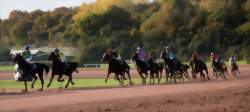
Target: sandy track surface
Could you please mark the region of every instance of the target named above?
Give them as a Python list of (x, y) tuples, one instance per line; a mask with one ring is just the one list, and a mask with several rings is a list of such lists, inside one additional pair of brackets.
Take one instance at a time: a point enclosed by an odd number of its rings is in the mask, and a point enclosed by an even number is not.
[(1, 94), (0, 97), (0, 111), (23, 111), (38, 112), (36, 111), (45, 112), (53, 111), (68, 112), (121, 112), (176, 112), (174, 111), (183, 112), (249, 112), (250, 108), (250, 67), (241, 67), (242, 74), (237, 78), (231, 78), (226, 81), (213, 80), (204, 82), (198, 81), (193, 81), (186, 83), (162, 85), (142, 86), (134, 86), (123, 88), (104, 89), (88, 90), (74, 89), (76, 90), (49, 90), (42, 92), (19, 93)]

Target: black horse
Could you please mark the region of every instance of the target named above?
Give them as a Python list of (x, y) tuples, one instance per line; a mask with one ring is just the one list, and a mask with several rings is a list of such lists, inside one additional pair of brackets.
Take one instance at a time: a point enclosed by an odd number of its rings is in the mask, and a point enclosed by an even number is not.
[[(147, 83), (146, 82), (147, 77), (149, 73), (148, 73), (150, 70), (149, 64), (148, 66), (147, 63), (139, 59), (139, 57), (137, 53), (135, 53), (132, 58), (132, 60), (136, 62), (136, 67), (139, 74), (142, 79), (143, 84)], [(143, 74), (147, 75), (144, 77)]]
[[(150, 68), (150, 84), (152, 79), (153, 81), (153, 85), (154, 83), (154, 77), (155, 77), (159, 80), (158, 81), (159, 84), (162, 77), (162, 74), (164, 66), (164, 65), (160, 63), (156, 63), (152, 57), (148, 59), (148, 61)], [(155, 74), (156, 76), (153, 75)]]
[(193, 60), (191, 59), (189, 64), (190, 64), (192, 71), (192, 76), (195, 80), (196, 78), (196, 74), (199, 73), (200, 73), (200, 76), (202, 80), (206, 80), (205, 74), (202, 72), (205, 70), (207, 78), (207, 80), (210, 80), (210, 78), (208, 74), (208, 69), (206, 64), (204, 64), (206, 63), (200, 60), (196, 60), (198, 59)]
[(191, 79), (189, 78), (188, 69), (190, 68), (188, 64), (181, 64), (181, 68), (183, 72), (183, 74), (187, 79)]
[[(150, 85), (151, 83), (152, 79), (154, 84), (154, 78), (155, 76), (153, 75), (156, 75), (156, 78), (158, 78), (158, 83), (159, 83), (162, 76), (163, 66), (163, 65), (155, 63), (152, 58), (148, 58), (150, 59), (147, 61), (148, 62), (140, 60), (138, 55), (139, 54), (135, 53), (132, 58), (132, 60), (136, 62), (136, 67), (139, 74), (142, 79), (143, 84), (147, 83), (146, 82), (147, 77), (150, 72)], [(142, 75), (145, 74), (145, 77)]]
[(49, 67), (47, 65), (40, 63), (29, 63), (25, 60), (23, 58), (20, 54), (16, 54), (13, 60), (13, 62), (17, 63), (21, 71), (21, 76), (24, 82), (25, 86), (25, 92), (27, 92), (27, 82), (29, 77), (33, 77), (33, 79), (34, 79), (32, 83), (31, 88), (33, 88), (35, 83), (37, 79), (36, 73), (37, 75), (38, 73), (38, 76), (41, 82), (41, 86), (42, 85), (41, 89), (38, 90), (41, 91), (42, 91), (44, 86), (43, 71), (45, 71), (47, 75), (49, 71)]
[(236, 63), (234, 61), (231, 65), (231, 71), (232, 75), (236, 76), (238, 71), (239, 75), (240, 73), (239, 69)]
[(74, 85), (74, 83), (72, 77), (73, 72), (79, 73), (77, 69), (78, 65), (77, 62), (62, 62), (59, 58), (55, 53), (56, 52), (50, 52), (52, 53), (48, 56), (50, 57), (47, 59), (52, 61), (52, 72), (50, 81), (48, 85), (46, 86), (49, 87), (50, 87), (51, 83), (54, 78), (55, 75), (59, 75), (58, 80), (58, 82), (63, 82), (64, 80), (65, 79), (61, 79), (63, 75), (65, 75), (69, 77), (67, 84), (65, 86), (66, 89), (71, 81), (71, 84)]
[(216, 62), (214, 59), (212, 62), (213, 72), (214, 76), (218, 79), (218, 77), (220, 77), (226, 80), (227, 79), (225, 74), (226, 72), (228, 76), (229, 75), (226, 64), (223, 62), (219, 62), (221, 61)]
[(173, 78), (175, 83), (176, 82), (176, 78), (181, 78), (184, 82), (183, 71), (182, 66), (180, 65), (182, 65), (180, 61), (176, 59), (177, 60), (170, 59), (169, 57), (165, 57), (164, 60), (165, 66), (166, 76), (166, 80), (167, 82), (170, 77), (170, 82)]
[[(134, 84), (133, 83), (131, 79), (130, 72), (129, 73), (130, 69), (130, 68), (128, 64), (124, 61), (120, 61), (116, 59), (114, 59), (112, 55), (108, 53), (104, 53), (101, 60), (103, 63), (106, 62), (110, 63), (109, 64), (107, 76), (105, 80), (106, 83), (108, 79), (110, 74), (113, 73), (115, 74), (115, 79), (117, 79), (120, 83), (121, 84), (123, 85), (123, 81), (125, 78), (125, 73), (127, 74), (130, 81), (130, 84)], [(121, 76), (121, 81), (119, 76), (119, 75)]]

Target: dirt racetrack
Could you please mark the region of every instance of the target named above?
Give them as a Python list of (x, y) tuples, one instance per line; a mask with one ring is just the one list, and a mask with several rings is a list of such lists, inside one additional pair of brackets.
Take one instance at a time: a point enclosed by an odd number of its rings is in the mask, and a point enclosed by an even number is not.
[(175, 84), (159, 85), (134, 86), (119, 88), (84, 90), (80, 89), (62, 90), (48, 90), (41, 92), (34, 91), (27, 93), (14, 92), (10, 93), (0, 93), (0, 111), (3, 112), (7, 111), (30, 112), (250, 112), (250, 68), (249, 64), (244, 66), (240, 66), (241, 74), (236, 78), (231, 77), (231, 73), (229, 80), (225, 81), (212, 79), (211, 81), (195, 81), (193, 80), (188, 82)]

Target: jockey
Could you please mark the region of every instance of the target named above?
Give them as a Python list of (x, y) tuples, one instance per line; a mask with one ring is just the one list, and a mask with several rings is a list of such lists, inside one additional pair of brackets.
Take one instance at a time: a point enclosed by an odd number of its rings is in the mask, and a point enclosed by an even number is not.
[(111, 54), (114, 59), (116, 59), (120, 61), (121, 59), (121, 57), (116, 50), (112, 50)]
[(139, 60), (140, 60), (145, 63), (147, 67), (150, 67), (149, 63), (147, 62), (146, 55), (142, 47), (140, 46), (138, 46), (136, 50), (136, 54), (138, 55)]
[(210, 56), (212, 63), (211, 62), (212, 65), (210, 66), (214, 67), (212, 66), (217, 67), (221, 64), (221, 59), (219, 54), (218, 53), (214, 53), (212, 52)]
[(210, 57), (212, 61), (219, 62), (220, 62), (220, 55), (218, 53), (214, 53), (212, 52)]
[(140, 47), (137, 47), (136, 52), (137, 53), (140, 60), (142, 61), (146, 61), (146, 55), (142, 47), (138, 46)]
[(63, 52), (60, 52), (58, 48), (57, 47), (54, 51), (58, 58), (59, 59), (62, 61), (65, 61), (65, 57)]
[(167, 45), (164, 50), (162, 52), (160, 58), (164, 59), (165, 58), (170, 58), (172, 53), (170, 51), (169, 47)]
[(232, 56), (230, 56), (229, 61), (230, 65), (233, 66), (233, 64), (236, 64), (236, 56), (234, 55)]
[(167, 46), (166, 45), (165, 50), (163, 50), (160, 57), (164, 59), (165, 58), (169, 58), (175, 62), (176, 64), (177, 59), (176, 55), (172, 52), (171, 51), (169, 46)]
[[(31, 51), (30, 50), (30, 46), (26, 45), (24, 46), (24, 50), (21, 55), (22, 55), (23, 58), (29, 63), (31, 63), (32, 57)], [(15, 65), (14, 76), (14, 80), (19, 81), (23, 80), (21, 76), (21, 70), (19, 68), (18, 64)], [(32, 80), (32, 77), (28, 77), (27, 81), (28, 80)], [(33, 69), (37, 67), (33, 65)]]
[(57, 48), (54, 50), (55, 54), (61, 62), (60, 61), (61, 65), (61, 68), (65, 71), (68, 66), (68, 63), (65, 62), (65, 58), (63, 52), (60, 52), (58, 48)]
[(200, 60), (200, 59), (199, 55), (196, 51), (192, 53), (192, 60)]
[(32, 58), (32, 54), (31, 53), (30, 48), (27, 44), (24, 48), (25, 49), (22, 53), (23, 58), (28, 62), (31, 62)]

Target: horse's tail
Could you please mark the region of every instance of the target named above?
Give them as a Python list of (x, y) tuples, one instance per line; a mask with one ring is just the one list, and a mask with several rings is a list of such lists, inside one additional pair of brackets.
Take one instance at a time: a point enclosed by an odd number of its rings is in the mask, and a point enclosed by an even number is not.
[(44, 64), (44, 69), (46, 73), (47, 76), (49, 72), (49, 67), (48, 66)]
[(77, 69), (78, 67), (78, 63), (77, 62), (73, 62), (72, 67), (73, 65), (74, 71), (75, 72), (79, 74), (79, 70)]

